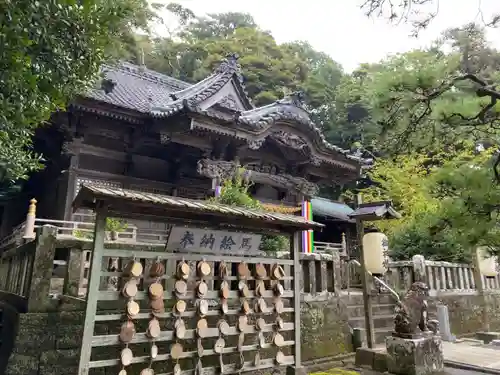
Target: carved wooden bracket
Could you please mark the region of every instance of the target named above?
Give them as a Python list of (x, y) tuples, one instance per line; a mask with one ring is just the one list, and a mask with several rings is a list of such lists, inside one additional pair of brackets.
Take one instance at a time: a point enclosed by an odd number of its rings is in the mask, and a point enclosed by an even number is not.
[[(250, 166), (241, 165), (245, 170), (245, 177), (254, 182), (272, 186), (287, 190), (296, 192), (309, 197), (317, 195), (319, 189), (318, 185), (308, 181), (304, 178), (292, 176), (287, 174), (273, 174), (273, 169), (264, 167), (260, 168), (254, 165)], [(197, 170), (200, 175), (213, 179), (224, 180), (233, 177), (240, 165), (238, 163), (226, 161), (205, 159), (200, 159), (197, 164)]]

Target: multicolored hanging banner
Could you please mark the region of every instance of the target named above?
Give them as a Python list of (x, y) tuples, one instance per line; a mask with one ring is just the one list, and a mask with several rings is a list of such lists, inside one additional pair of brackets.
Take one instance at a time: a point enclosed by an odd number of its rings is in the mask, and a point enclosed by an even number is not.
[[(314, 231), (312, 230), (302, 231), (302, 237), (303, 253), (314, 253)], [(302, 217), (308, 220), (313, 220), (312, 207), (311, 202), (307, 201), (303, 201), (302, 206)]]

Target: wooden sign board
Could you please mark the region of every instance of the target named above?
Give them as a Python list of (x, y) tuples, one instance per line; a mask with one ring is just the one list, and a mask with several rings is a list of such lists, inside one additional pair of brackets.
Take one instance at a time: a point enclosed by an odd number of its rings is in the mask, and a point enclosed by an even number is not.
[(262, 239), (262, 235), (226, 231), (175, 226), (172, 229), (168, 239), (167, 245), (167, 249), (189, 252), (216, 254), (241, 255), (256, 255), (261, 254), (259, 247)]

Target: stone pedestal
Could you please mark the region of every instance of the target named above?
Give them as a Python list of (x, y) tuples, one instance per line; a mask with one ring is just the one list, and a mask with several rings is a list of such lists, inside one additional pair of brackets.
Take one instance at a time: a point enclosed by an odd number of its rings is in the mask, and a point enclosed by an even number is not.
[(427, 375), (444, 371), (444, 361), (441, 337), (433, 335), (425, 335), (421, 337), (409, 338), (404, 338), (392, 336), (386, 338), (387, 360), (388, 371), (393, 374), (402, 375)]

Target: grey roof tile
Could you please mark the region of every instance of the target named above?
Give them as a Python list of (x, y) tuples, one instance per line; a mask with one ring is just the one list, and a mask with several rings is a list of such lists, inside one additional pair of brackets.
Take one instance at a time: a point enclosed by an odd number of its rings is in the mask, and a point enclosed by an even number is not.
[[(140, 66), (124, 62), (112, 66), (108, 65), (103, 67), (105, 78), (115, 84), (113, 90), (107, 94), (101, 87), (96, 87), (85, 94), (86, 97), (123, 108), (139, 112), (154, 117), (168, 117), (184, 109), (202, 113), (207, 116), (231, 122), (257, 130), (266, 128), (278, 121), (292, 121), (307, 127), (314, 132), (326, 149), (343, 155), (350, 159), (367, 165), (368, 161), (328, 142), (319, 128), (314, 124), (304, 106), (302, 93), (296, 93), (263, 107), (254, 108), (246, 94), (236, 55), (229, 55), (210, 76), (195, 84), (190, 84)], [(201, 111), (198, 105), (221, 90), (231, 79), (235, 79), (249, 110), (241, 112), (229, 109), (233, 113), (235, 117), (218, 115), (218, 111)]]
[(102, 89), (95, 87), (85, 94), (86, 97), (128, 109), (144, 113), (149, 113), (152, 106), (167, 105), (173, 101), (170, 94), (176, 91), (187, 88), (189, 84), (175, 79), (148, 69), (143, 69), (141, 72), (141, 67), (127, 63), (120, 63), (114, 66), (107, 65), (103, 67), (105, 78), (117, 83), (111, 93), (106, 93)]

